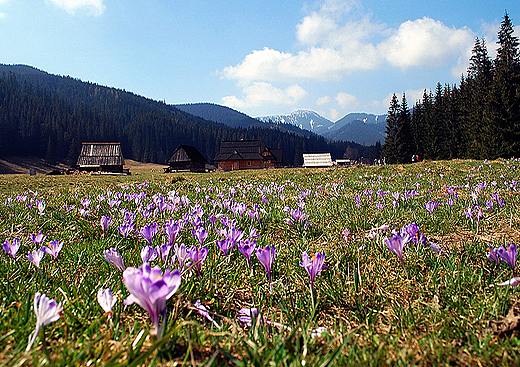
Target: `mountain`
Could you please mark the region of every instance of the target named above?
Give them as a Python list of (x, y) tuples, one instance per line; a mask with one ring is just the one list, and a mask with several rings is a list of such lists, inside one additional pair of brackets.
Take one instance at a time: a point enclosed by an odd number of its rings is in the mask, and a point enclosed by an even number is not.
[(202, 118), (206, 120), (221, 123), (232, 128), (240, 127), (244, 128), (255, 127), (275, 129), (286, 132), (292, 132), (299, 135), (308, 136), (312, 135), (310, 131), (289, 123), (280, 122), (275, 123), (253, 118), (241, 112), (235, 110), (228, 107), (211, 103), (194, 103), (192, 104), (187, 104), (175, 105), (173, 106), (183, 111)]
[(329, 128), (335, 124), (324, 117), (313, 111), (307, 110), (299, 110), (290, 114), (282, 115), (268, 116), (258, 117), (257, 119), (264, 122), (269, 123), (269, 122), (277, 124), (290, 124), (298, 127), (302, 129), (314, 132), (321, 135), (321, 132), (328, 131)]
[(361, 120), (353, 120), (337, 129), (321, 135), (332, 141), (353, 141), (363, 145), (373, 145), (377, 142), (383, 143), (384, 141), (386, 126), (386, 121), (382, 120), (376, 123), (367, 123)]
[(378, 115), (363, 113), (350, 113), (337, 121), (333, 122), (313, 111), (305, 110), (299, 110), (290, 114), (284, 115), (269, 116), (259, 117), (258, 119), (265, 122), (284, 123), (292, 124), (299, 127), (316, 133), (323, 136), (332, 141), (350, 141), (362, 144), (372, 145), (379, 141), (384, 141), (384, 133), (386, 128), (385, 115)]
[[(359, 154), (367, 157), (378, 154), (377, 150), (354, 143), (332, 142), (310, 132), (305, 137), (300, 129), (291, 125), (279, 125), (273, 124), (233, 128), (218, 122), (213, 122), (180, 110), (174, 106), (153, 100), (119, 89), (82, 81), (73, 77), (56, 75), (25, 65), (0, 65), (0, 152), (0, 157), (13, 156), (30, 156), (73, 165), (78, 157), (82, 141), (116, 141), (121, 142), (124, 157), (143, 162), (165, 163), (176, 147), (181, 144), (196, 146), (210, 163), (219, 152), (221, 140), (259, 139), (262, 145), (283, 150), (286, 165), (298, 165), (302, 163), (302, 152), (330, 151), (334, 157), (342, 157), (348, 146), (359, 150)], [(288, 131), (289, 127), (295, 131)]]

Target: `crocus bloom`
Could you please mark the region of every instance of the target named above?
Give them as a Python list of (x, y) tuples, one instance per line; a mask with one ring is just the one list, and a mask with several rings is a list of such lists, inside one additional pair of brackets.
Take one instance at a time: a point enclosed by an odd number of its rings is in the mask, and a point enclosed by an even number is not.
[(179, 221), (175, 221), (171, 219), (170, 221), (165, 223), (163, 229), (163, 231), (168, 239), (168, 244), (173, 245), (176, 239), (182, 228), (182, 226)]
[(272, 264), (274, 260), (276, 251), (275, 250), (274, 245), (272, 246), (267, 246), (264, 248), (256, 248), (255, 251), (258, 259), (262, 264), (265, 268), (267, 272), (270, 288), (271, 293), (272, 291), (272, 287), (271, 272)]
[(30, 262), (34, 264), (37, 268), (40, 268), (40, 262), (44, 255), (44, 252), (40, 249), (29, 252), (28, 253), (27, 257)]
[(56, 240), (54, 240), (49, 242), (49, 246), (42, 246), (42, 250), (46, 253), (54, 257), (54, 259), (57, 259), (58, 255), (61, 250), (63, 246), (63, 242), (60, 242)]
[(253, 326), (252, 325), (252, 320), (257, 318), (258, 316), (258, 312), (257, 308), (243, 308), (239, 310), (239, 313), (238, 320), (241, 325), (245, 325), (249, 327)]
[(217, 240), (216, 243), (217, 247), (223, 252), (225, 256), (227, 256), (231, 254), (235, 243), (230, 239), (228, 238), (226, 238), (222, 240)]
[[(184, 243), (183, 243), (179, 245), (175, 244), (174, 247), (175, 254), (177, 259), (179, 263), (179, 267), (181, 272), (184, 270), (186, 261), (187, 260), (189, 256), (189, 252)], [(172, 266), (174, 262), (172, 259)]]
[(107, 262), (122, 271), (124, 271), (125, 267), (123, 259), (119, 253), (113, 248), (104, 251), (104, 257)]
[(498, 248), (498, 253), (502, 261), (506, 262), (511, 268), (513, 272), (513, 277), (515, 277), (515, 268), (517, 257), (517, 249), (516, 245), (513, 243), (511, 244), (510, 244), (508, 248), (504, 248), (504, 246), (500, 246), (499, 250)]
[(14, 259), (16, 259), (16, 254), (20, 246), (20, 242), (18, 238), (14, 238), (10, 243), (7, 239), (2, 245), (2, 247), (6, 253)]
[(32, 240), (34, 244), (39, 245), (46, 239), (46, 235), (40, 232), (38, 235), (32, 234), (30, 236), (31, 242)]
[(142, 248), (141, 253), (141, 258), (143, 263), (148, 263), (153, 261), (158, 257), (158, 253), (156, 248), (155, 248), (151, 246), (147, 245)]
[(62, 310), (60, 302), (59, 304), (54, 300), (50, 299), (44, 294), (37, 292), (35, 295), (33, 304), (34, 306), (34, 311), (36, 315), (36, 325), (34, 333), (32, 337), (30, 337), (26, 350), (29, 351), (35, 341), (41, 327), (49, 324), (59, 319), (60, 317), (60, 313)]
[(126, 238), (127, 238), (130, 233), (134, 230), (135, 225), (133, 222), (127, 221), (120, 226), (118, 226), (118, 230), (123, 237)]
[(503, 287), (508, 286), (515, 287), (519, 285), (520, 283), (520, 277), (513, 277), (513, 278), (507, 281), (502, 283), (494, 284), (490, 285), (490, 287), (499, 286)]
[(201, 269), (202, 263), (206, 258), (208, 253), (208, 249), (205, 246), (200, 248), (196, 246), (192, 246), (188, 251), (188, 253), (190, 257), (195, 265), (196, 266), (199, 279), (201, 278)]
[(500, 258), (498, 253), (498, 249), (497, 249), (490, 245), (489, 248), (489, 252), (487, 256), (487, 259), (491, 262), (495, 264), (497, 267), (499, 264)]
[(403, 259), (403, 249), (406, 244), (410, 239), (410, 235), (407, 233), (402, 234), (394, 231), (390, 237), (391, 238), (385, 238), (384, 242), (390, 251), (394, 252), (398, 257), (403, 267), (405, 267)]
[(208, 232), (203, 228), (205, 227), (197, 227), (196, 229), (192, 229), (192, 234), (195, 240), (196, 239), (199, 243), (201, 247), (207, 238), (208, 236)]
[(172, 245), (170, 244), (162, 244), (159, 248), (158, 254), (159, 252), (162, 259), (164, 261), (162, 262), (166, 262), (170, 252)]
[(324, 267), (325, 257), (325, 252), (318, 252), (310, 259), (306, 251), (302, 254), (302, 261), (299, 266), (303, 267), (308, 273), (310, 278), (310, 282), (311, 298), (313, 307), (314, 309), (314, 295), (313, 286), (315, 278), (318, 276), (325, 266)]
[(117, 297), (114, 297), (111, 289), (109, 288), (108, 288), (104, 290), (100, 288), (97, 293), (97, 298), (98, 302), (104, 311), (108, 315), (109, 319), (112, 312), (111, 310), (116, 303), (117, 301)]
[(256, 247), (257, 242), (254, 240), (247, 239), (239, 242), (237, 246), (238, 250), (246, 257), (247, 264), (249, 268), (251, 268), (251, 264), (250, 262), (252, 254)]
[(197, 300), (194, 305), (195, 310), (202, 316), (209, 320), (210, 321), (219, 329), (221, 329), (220, 325), (213, 319), (209, 313), (207, 308), (202, 304), (200, 300)]
[(426, 203), (425, 204), (425, 208), (432, 214), (434, 210), (438, 207), (439, 203), (435, 201), (430, 201)]
[(161, 338), (164, 325), (160, 326), (159, 322), (159, 318), (162, 314), (163, 320), (166, 312), (166, 301), (179, 289), (181, 282), (181, 276), (178, 270), (172, 272), (168, 269), (163, 273), (159, 267), (150, 268), (149, 264), (145, 263), (138, 268), (130, 267), (123, 272), (123, 281), (130, 294), (124, 302), (126, 306), (136, 303), (147, 311), (151, 318), (154, 325), (156, 336)]
[(158, 230), (157, 224), (156, 223), (152, 223), (152, 224), (144, 226), (140, 231), (141, 236), (147, 241), (150, 246), (152, 245), (152, 241), (156, 234)]
[(102, 229), (103, 235), (104, 236), (106, 232), (106, 229), (111, 225), (113, 221), (110, 217), (106, 216), (102, 216), (100, 220), (100, 224)]

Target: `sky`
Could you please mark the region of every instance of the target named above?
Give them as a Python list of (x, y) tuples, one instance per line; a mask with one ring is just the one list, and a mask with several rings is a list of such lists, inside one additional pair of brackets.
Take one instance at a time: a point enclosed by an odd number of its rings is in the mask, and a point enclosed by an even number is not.
[[(456, 85), (466, 71), (476, 37), (486, 39), (490, 56), (495, 56), (497, 32), (506, 10), (515, 25), (520, 25), (520, 0), (407, 1), (343, 0), (230, 0), (222, 1), (200, 0), (0, 0), (0, 63), (29, 65), (53, 74), (65, 75), (106, 86), (118, 88), (170, 104), (209, 102), (227, 106), (254, 117), (290, 113), (299, 109), (313, 110), (334, 122), (350, 112), (386, 114), (393, 92), (400, 96), (405, 92), (409, 107), (420, 99), (425, 90), (435, 89), (436, 83)], [(520, 27), (516, 26), (515, 35), (520, 37)]]

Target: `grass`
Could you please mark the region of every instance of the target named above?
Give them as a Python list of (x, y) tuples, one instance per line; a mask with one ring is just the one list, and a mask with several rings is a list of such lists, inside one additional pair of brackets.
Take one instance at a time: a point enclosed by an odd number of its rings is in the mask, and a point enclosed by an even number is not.
[[(510, 309), (520, 315), (518, 288), (489, 286), (512, 278), (512, 271), (503, 261), (496, 267), (486, 259), (488, 248), (520, 242), (520, 200), (516, 185), (519, 160), (425, 162), (412, 165), (326, 169), (285, 169), (203, 174), (165, 174), (144, 171), (131, 177), (70, 176), (62, 177), (16, 175), (0, 177), (0, 241), (20, 239), (22, 244), (15, 261), (2, 251), (0, 257), (0, 366), (42, 365), (167, 366), (179, 365), (231, 366), (431, 365), (520, 365), (519, 330), (507, 324)], [(202, 221), (209, 234), (206, 244), (210, 253), (202, 265), (201, 280), (193, 271), (183, 273), (180, 290), (168, 300), (164, 338), (158, 340), (151, 334), (152, 324), (146, 312), (137, 305), (125, 306), (122, 301), (129, 295), (119, 270), (105, 262), (102, 251), (114, 246), (121, 254), (127, 266), (139, 267), (144, 239), (135, 233), (124, 239), (116, 228), (124, 221), (122, 209), (135, 214), (136, 230), (153, 222), (161, 225), (171, 218), (189, 220), (176, 241), (191, 246), (196, 244), (189, 219), (197, 205), (203, 209)], [(251, 270), (236, 247), (227, 259), (217, 247), (219, 220), (212, 227), (210, 216), (235, 218), (237, 226), (247, 233), (252, 225), (259, 231), (258, 246), (276, 246), (276, 257), (273, 264), (273, 290), (270, 294), (265, 270), (253, 254)], [(371, 229), (385, 224), (397, 229), (414, 222), (429, 240), (424, 244), (407, 243), (404, 255), (406, 270), (382, 241), (390, 232), (369, 236)], [(31, 305), (37, 290), (62, 303), (63, 311), (58, 320), (46, 326), (29, 352), (24, 351), (37, 321)], [(46, 253), (39, 269), (27, 260), (26, 253), (38, 248), (28, 237), (41, 232), (65, 244), (56, 261)], [(326, 267), (314, 281), (315, 307), (311, 304), (308, 274), (300, 265), (303, 253), (326, 252)], [(118, 298), (109, 320), (95, 299), (98, 289), (110, 287)], [(300, 207), (309, 215), (310, 227), (304, 230), (287, 225), (288, 210)], [(257, 307), (261, 315), (248, 327), (237, 322), (238, 311), (244, 307)], [(199, 299), (222, 328), (218, 329), (192, 307)], [(260, 220), (233, 212), (235, 203), (245, 203), (248, 211), (258, 209)], [(103, 237), (100, 222), (101, 215), (109, 215), (114, 221)], [(485, 207), (495, 191), (505, 202), (504, 206)], [(482, 207), (483, 218), (467, 218), (464, 209)], [(431, 214), (423, 205), (432, 200), (440, 204)], [(457, 195), (451, 208), (446, 202), (451, 187)], [(162, 231), (153, 239), (154, 246), (166, 242)], [(431, 251), (430, 241), (440, 246), (441, 254)], [(41, 214), (36, 208), (37, 199), (46, 204)], [(110, 207), (108, 199), (121, 199), (119, 206)], [(312, 334), (319, 326), (328, 330), (318, 335)], [(161, 202), (171, 203), (165, 211), (158, 208)], [(159, 259), (153, 262), (164, 270), (167, 266)], [(343, 237), (345, 227), (351, 231), (346, 241)], [(88, 208), (81, 202), (90, 199)], [(260, 322), (264, 318), (274, 323)]]

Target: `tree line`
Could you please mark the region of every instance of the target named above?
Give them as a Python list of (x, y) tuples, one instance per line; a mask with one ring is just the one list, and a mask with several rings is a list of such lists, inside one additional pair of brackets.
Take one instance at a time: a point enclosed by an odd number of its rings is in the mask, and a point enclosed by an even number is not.
[(262, 146), (283, 150), (285, 165), (302, 165), (302, 152), (331, 152), (334, 157), (341, 157), (349, 147), (373, 160), (380, 150), (349, 142), (330, 142), (315, 134), (307, 136), (265, 127), (234, 128), (199, 118), (164, 103), (155, 101), (118, 89), (105, 87), (71, 78), (52, 75), (27, 67), (14, 68), (19, 73), (15, 73), (5, 66), (1, 66), (0, 73), (0, 103), (0, 156), (31, 156), (43, 158), (51, 162), (61, 162), (74, 166), (80, 151), (82, 142), (121, 142), (124, 157), (143, 162), (165, 163), (178, 145), (183, 144), (196, 146), (210, 163), (217, 156), (222, 140), (260, 139)]
[(409, 163), (416, 154), (422, 159), (434, 160), (459, 158), (490, 159), (501, 157), (520, 156), (520, 55), (518, 38), (513, 35), (514, 29), (511, 19), (506, 11), (498, 33), (498, 47), (495, 59), (490, 58), (484, 38), (476, 38), (467, 75), (462, 77), (459, 86), (442, 85), (438, 83), (434, 92), (425, 91), (421, 100), (409, 109), (404, 92), (400, 101), (394, 93), (388, 111), (385, 142), (382, 147), (382, 156), (386, 158), (387, 163)]

